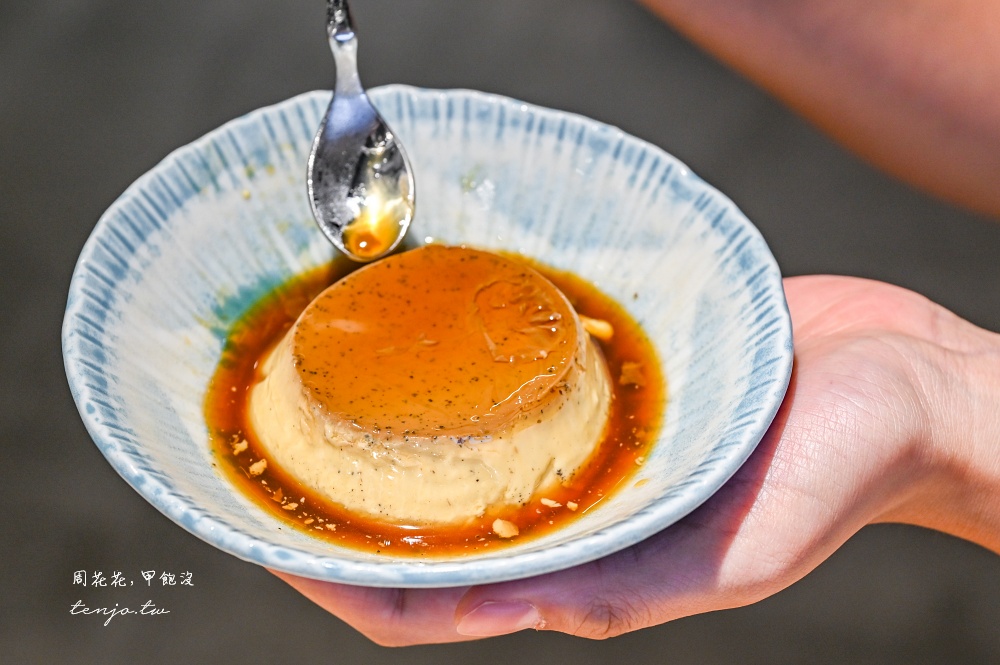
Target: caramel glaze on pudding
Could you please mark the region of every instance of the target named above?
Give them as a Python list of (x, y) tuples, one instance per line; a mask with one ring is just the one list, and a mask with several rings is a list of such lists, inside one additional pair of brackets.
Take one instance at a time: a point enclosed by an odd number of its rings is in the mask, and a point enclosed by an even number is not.
[(557, 401), (575, 362), (583, 362), (585, 338), (576, 315), (563, 293), (530, 267), (495, 254), (465, 248), (430, 245), (364, 267), (329, 288), (308, 307), (294, 327), (290, 350), (298, 375), (310, 396), (328, 413), (337, 415), (353, 431), (363, 431), (387, 442), (397, 435), (419, 438), (446, 436), (483, 437), (506, 427), (547, 402)]
[[(206, 412), (217, 450), (235, 479), (275, 513), (332, 541), (395, 554), (452, 555), (538, 535), (589, 509), (640, 465), (663, 410), (663, 383), (651, 346), (625, 312), (571, 276), (550, 272), (562, 290), (521, 259), (469, 249), (431, 245), (393, 256), (355, 271), (319, 294), (292, 324), (292, 319), (326, 276), (309, 275), (261, 305), (235, 328), (207, 397)], [(570, 299), (585, 313), (611, 322), (616, 341), (601, 348), (585, 331)]]

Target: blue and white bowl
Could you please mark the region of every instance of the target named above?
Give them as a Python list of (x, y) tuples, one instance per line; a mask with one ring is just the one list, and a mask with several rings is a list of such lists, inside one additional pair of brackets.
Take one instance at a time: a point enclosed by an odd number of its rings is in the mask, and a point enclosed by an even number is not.
[(495, 552), (444, 560), (412, 560), (345, 549), (280, 526), (214, 469), (203, 412), (204, 397), (230, 325), (260, 296), (295, 274), (330, 260), (333, 251), (312, 220), (304, 183), (306, 157), (330, 93), (308, 93), (237, 119), (174, 153), (132, 185), (101, 218), (81, 254), (71, 283), (63, 330), (64, 359), (71, 389), (90, 434), (110, 463), (142, 496), (189, 532), (242, 559), (303, 576), (369, 586), (432, 587), (476, 584), (530, 576), (583, 563), (629, 546), (672, 524), (702, 503), (739, 468), (765, 433), (785, 393), (792, 365), (791, 328), (778, 267), (759, 233), (734, 205), (666, 152), (606, 125), (578, 116), (473, 91), (439, 91), (393, 86), (373, 90), (370, 96), (403, 142), (415, 168), (418, 198), (413, 237), (519, 252), (588, 279), (628, 309), (655, 343), (671, 395), (658, 441), (634, 479), (594, 510), (551, 535)]

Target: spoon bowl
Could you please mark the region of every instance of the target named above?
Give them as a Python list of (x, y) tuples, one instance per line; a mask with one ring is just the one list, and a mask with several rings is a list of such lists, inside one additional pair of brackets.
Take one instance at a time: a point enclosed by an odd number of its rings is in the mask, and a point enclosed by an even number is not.
[(391, 130), (372, 105), (360, 81), (357, 69), (357, 39), (346, 0), (328, 0), (328, 33), (336, 67), (336, 83), (333, 96), (313, 143), (308, 163), (307, 188), (313, 215), (324, 234), (337, 248), (356, 261), (372, 261), (392, 251), (403, 239), (414, 214), (414, 192), (412, 170), (402, 147)]

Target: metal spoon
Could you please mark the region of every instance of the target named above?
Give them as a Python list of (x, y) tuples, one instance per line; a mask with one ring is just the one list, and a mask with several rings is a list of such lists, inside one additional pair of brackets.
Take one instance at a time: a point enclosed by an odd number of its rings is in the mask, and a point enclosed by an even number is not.
[(414, 212), (414, 187), (411, 167), (401, 146), (390, 129), (371, 104), (359, 79), (356, 60), (357, 40), (346, 0), (328, 0), (327, 15), (329, 40), (336, 67), (336, 82), (333, 97), (314, 141), (308, 162), (307, 187), (313, 214), (320, 228), (335, 246), (355, 261), (370, 261), (385, 255), (398, 245), (407, 231)]

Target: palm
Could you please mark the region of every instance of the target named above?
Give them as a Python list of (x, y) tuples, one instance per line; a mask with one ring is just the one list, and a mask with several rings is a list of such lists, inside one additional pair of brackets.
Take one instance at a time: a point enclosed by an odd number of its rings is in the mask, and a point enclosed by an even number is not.
[(932, 336), (940, 318), (948, 314), (920, 296), (879, 283), (836, 276), (786, 279), (785, 286), (795, 332), (796, 365), (787, 398), (767, 435), (741, 470), (703, 506), (676, 525), (627, 550), (583, 566), (537, 578), (471, 589), (407, 590), (362, 589), (281, 576), (312, 599), (380, 643), (401, 644), (467, 639), (457, 633), (454, 620), (487, 601), (492, 601), (478, 618), (516, 610), (526, 604), (503, 605), (495, 601), (524, 601), (538, 608), (548, 628), (596, 637), (607, 636), (696, 613), (746, 604), (773, 594), (809, 572), (861, 527), (879, 517), (901, 482), (900, 464), (923, 437), (926, 409), (909, 350)]

